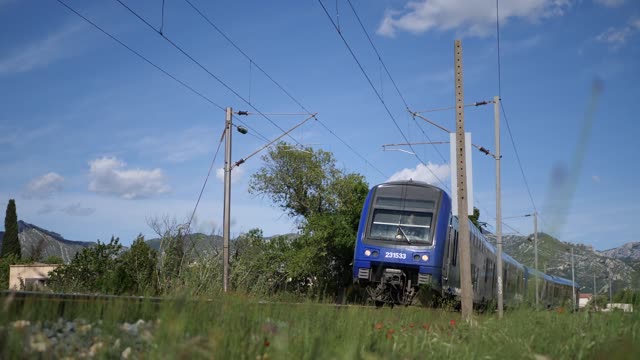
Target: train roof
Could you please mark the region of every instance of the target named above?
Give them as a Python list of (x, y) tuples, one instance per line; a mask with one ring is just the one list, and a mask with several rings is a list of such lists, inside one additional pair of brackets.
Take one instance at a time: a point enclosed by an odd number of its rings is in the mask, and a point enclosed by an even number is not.
[(404, 180), (392, 181), (378, 184), (373, 187), (377, 187), (389, 185), (413, 185), (431, 188), (445, 192), (444, 191), (443, 189), (439, 187), (425, 182), (412, 180), (408, 180)]
[(524, 269), (524, 265), (523, 265), (513, 258), (512, 257), (505, 253), (502, 254), (503, 260), (521, 269)]
[(550, 274), (550, 278), (551, 277), (553, 282), (563, 285), (571, 286), (573, 287), (577, 287), (578, 285), (578, 284), (573, 282), (573, 281), (563, 278), (555, 276), (551, 276)]
[(563, 285), (576, 287), (579, 285), (568, 279), (556, 276), (546, 274), (542, 272), (529, 267), (525, 267), (527, 270), (528, 274), (535, 276), (536, 276), (547, 281)]

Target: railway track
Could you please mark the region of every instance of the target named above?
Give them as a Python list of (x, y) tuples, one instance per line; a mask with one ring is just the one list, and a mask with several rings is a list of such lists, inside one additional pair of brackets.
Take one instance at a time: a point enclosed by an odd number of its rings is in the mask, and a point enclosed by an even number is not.
[[(177, 303), (212, 303), (217, 301), (214, 299), (201, 299), (195, 298), (191, 299), (170, 297), (123, 296), (115, 295), (54, 293), (31, 291), (13, 291), (5, 290), (0, 292), (0, 306), (6, 307), (10, 304), (15, 305), (24, 305), (25, 303), (42, 302), (46, 302), (63, 304), (86, 303), (122, 303), (159, 306), (158, 305), (174, 302)], [(307, 302), (288, 302), (266, 301), (261, 300), (255, 302), (255, 305), (296, 306), (328, 306), (339, 308), (370, 307), (366, 305), (356, 304), (323, 303)]]

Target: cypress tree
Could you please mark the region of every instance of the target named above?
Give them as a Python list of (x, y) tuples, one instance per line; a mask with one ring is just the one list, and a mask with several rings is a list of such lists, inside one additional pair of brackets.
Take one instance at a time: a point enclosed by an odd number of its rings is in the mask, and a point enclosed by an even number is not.
[(18, 221), (17, 217), (15, 201), (14, 199), (10, 199), (6, 209), (5, 224), (5, 233), (3, 238), (2, 249), (1, 257), (5, 257), (12, 254), (19, 258), (21, 257), (21, 250), (20, 243), (18, 237)]

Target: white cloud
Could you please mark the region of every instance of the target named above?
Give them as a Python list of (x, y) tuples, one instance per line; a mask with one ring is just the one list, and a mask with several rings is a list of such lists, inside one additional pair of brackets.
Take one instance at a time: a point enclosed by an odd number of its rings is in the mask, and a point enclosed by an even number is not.
[(50, 172), (31, 181), (26, 187), (24, 195), (28, 198), (49, 198), (54, 194), (63, 190), (62, 183), (64, 182), (64, 178), (58, 174), (54, 172)]
[(604, 6), (613, 8), (614, 7), (618, 7), (624, 4), (625, 2), (625, 0), (593, 0), (597, 3)]
[(45, 37), (13, 51), (13, 53), (0, 59), (0, 75), (16, 73), (27, 72), (37, 68), (44, 67), (58, 60), (72, 56), (74, 52), (70, 50), (74, 44), (72, 39), (75, 34), (85, 27), (83, 23), (72, 23), (50, 34)]
[(627, 25), (620, 27), (611, 27), (597, 36), (596, 36), (595, 40), (599, 42), (605, 43), (615, 50), (619, 48), (625, 44), (629, 39), (637, 34), (640, 29), (640, 18), (633, 18), (628, 21)]
[[(237, 183), (242, 179), (244, 174), (245, 174), (245, 171), (243, 167), (238, 166), (238, 167), (233, 168), (231, 172), (231, 183), (233, 184)], [(216, 178), (223, 182), (224, 180), (224, 168), (220, 168), (216, 169)]]
[(424, 164), (418, 164), (415, 169), (411, 168), (406, 168), (393, 174), (387, 181), (410, 180), (425, 182), (431, 184), (439, 184), (441, 181), (444, 182), (450, 177), (450, 169), (448, 164), (443, 164), (441, 165), (429, 163), (425, 166)]
[[(446, 31), (451, 30), (461, 30), (464, 34), (472, 36), (485, 36), (495, 31), (496, 17), (495, 3), (475, 0), (415, 0), (407, 3), (402, 11), (394, 10), (387, 10), (377, 32), (380, 35), (392, 37), (400, 30), (418, 34), (432, 30)], [(512, 0), (500, 3), (499, 13), (501, 24), (512, 18), (522, 18), (532, 21), (542, 18), (563, 15), (567, 9), (571, 6), (572, 0)]]
[(594, 174), (591, 178), (594, 183), (599, 183), (601, 182), (601, 178), (599, 176), (595, 175)]
[(92, 214), (96, 211), (95, 210), (94, 208), (82, 207), (81, 203), (79, 202), (75, 202), (64, 208), (60, 210), (68, 215), (75, 216), (87, 216)]
[(90, 181), (89, 186), (89, 190), (93, 192), (116, 195), (125, 199), (130, 199), (145, 198), (168, 192), (170, 188), (166, 183), (164, 172), (160, 169), (147, 170), (137, 169), (125, 169), (126, 163), (114, 157), (102, 157), (89, 162), (90, 170), (89, 175)]

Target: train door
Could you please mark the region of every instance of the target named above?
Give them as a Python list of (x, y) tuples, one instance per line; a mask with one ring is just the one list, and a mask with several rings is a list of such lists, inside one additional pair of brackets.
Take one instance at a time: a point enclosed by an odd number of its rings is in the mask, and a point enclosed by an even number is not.
[(449, 281), (449, 275), (451, 267), (451, 260), (453, 248), (453, 241), (455, 230), (453, 227), (453, 217), (450, 215), (449, 226), (447, 233), (447, 237), (445, 243), (445, 247), (442, 264), (443, 269), (442, 270), (442, 286), (444, 290)]

